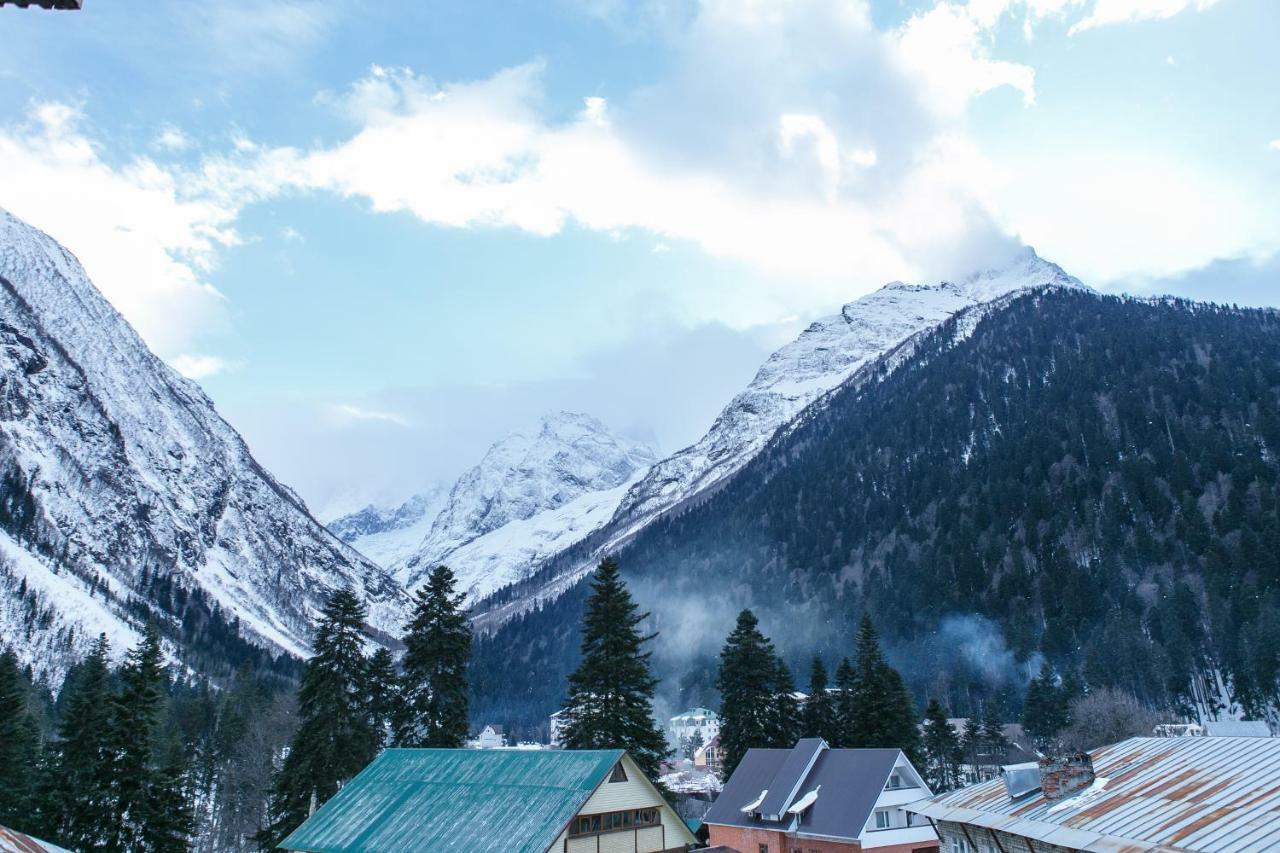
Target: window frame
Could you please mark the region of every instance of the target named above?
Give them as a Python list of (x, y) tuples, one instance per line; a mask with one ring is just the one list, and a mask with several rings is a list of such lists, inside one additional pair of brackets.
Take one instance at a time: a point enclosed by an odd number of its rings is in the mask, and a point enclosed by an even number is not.
[(651, 806), (632, 809), (619, 810), (608, 812), (577, 815), (570, 824), (567, 834), (571, 838), (589, 837), (617, 832), (636, 831), (662, 825), (661, 806)]

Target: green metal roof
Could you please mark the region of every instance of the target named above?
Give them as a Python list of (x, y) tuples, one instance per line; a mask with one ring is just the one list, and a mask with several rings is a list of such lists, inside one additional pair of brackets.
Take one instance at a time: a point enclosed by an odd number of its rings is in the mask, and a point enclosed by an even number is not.
[(388, 749), (280, 844), (281, 849), (327, 853), (440, 851), (478, 853), (544, 853), (624, 753), (620, 750), (522, 750)]

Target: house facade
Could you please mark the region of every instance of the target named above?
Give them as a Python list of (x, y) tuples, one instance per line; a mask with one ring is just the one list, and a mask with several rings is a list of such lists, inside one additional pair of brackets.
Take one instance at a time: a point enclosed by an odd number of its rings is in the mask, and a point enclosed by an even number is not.
[(913, 818), (903, 806), (931, 795), (922, 777), (899, 749), (831, 749), (822, 739), (802, 739), (791, 749), (750, 749), (705, 817), (711, 845), (748, 853), (848, 853), (871, 849), (883, 853), (938, 853), (937, 834), (927, 822)]
[(720, 733), (720, 719), (717, 713), (705, 708), (698, 707), (686, 711), (669, 719), (669, 731), (676, 744), (681, 745), (694, 741), (695, 737), (704, 745)]
[(1280, 850), (1280, 738), (1228, 737), (1138, 737), (1083, 754), (1004, 767), (999, 778), (908, 805), (908, 810), (936, 826), (944, 853), (1062, 853), (1066, 851), (1196, 851), (1200, 853), (1257, 853)]
[(501, 725), (493, 724), (487, 724), (478, 732), (477, 736), (466, 743), (470, 748), (481, 749), (492, 749), (506, 746), (505, 732)]
[(693, 758), (694, 766), (716, 774), (720, 774), (723, 766), (723, 752), (720, 735), (718, 734), (695, 751)]
[(280, 844), (283, 849), (316, 853), (562, 853), (676, 853), (695, 843), (693, 834), (623, 750), (516, 750), (388, 749)]

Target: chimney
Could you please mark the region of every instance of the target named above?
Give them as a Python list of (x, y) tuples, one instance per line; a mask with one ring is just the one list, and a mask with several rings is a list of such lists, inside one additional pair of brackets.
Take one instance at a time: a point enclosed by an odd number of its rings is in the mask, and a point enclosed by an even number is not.
[(1090, 786), (1094, 782), (1095, 776), (1091, 758), (1087, 753), (1080, 752), (1057, 758), (1043, 758), (1039, 762), (1041, 790), (1047, 800), (1053, 801), (1062, 799)]

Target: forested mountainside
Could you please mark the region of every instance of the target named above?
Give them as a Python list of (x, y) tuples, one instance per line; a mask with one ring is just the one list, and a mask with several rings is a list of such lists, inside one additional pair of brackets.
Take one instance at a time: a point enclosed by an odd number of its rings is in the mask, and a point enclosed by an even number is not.
[[(831, 660), (848, 653), (857, 615), (868, 609), (918, 696), (929, 693), (963, 715), (989, 696), (1015, 714), (1027, 676), (1043, 656), (1060, 671), (1074, 670), (1089, 685), (1123, 687), (1155, 706), (1192, 710), (1226, 702), (1226, 713), (1275, 714), (1280, 686), (1280, 314), (1174, 301), (1138, 301), (1058, 289), (1023, 295), (972, 323), (963, 312), (923, 337), (906, 359), (881, 358), (872, 380), (848, 386), (805, 414), (714, 495), (641, 531), (619, 554), (625, 576), (661, 633), (655, 658), (671, 701), (715, 701), (708, 670), (738, 608), (750, 606), (794, 666), (816, 651)], [(577, 615), (584, 595), (581, 582), (562, 597), (505, 625), (477, 645), (474, 678), (477, 715), (533, 724), (557, 706), (577, 654)]]
[(368, 599), (374, 627), (398, 633), (408, 606), (407, 594), (387, 574), (330, 534), (310, 514), (299, 497), (265, 471), (201, 390), (160, 361), (91, 283), (74, 257), (46, 235), (0, 210), (0, 646), (11, 646), (24, 664), (53, 684), (105, 632), (120, 650), (136, 644), (142, 624), (156, 621), (177, 658), (203, 672), (227, 677), (239, 664), (268, 665), (274, 656), (287, 674), (309, 650), (312, 614), (330, 590), (350, 584)]

